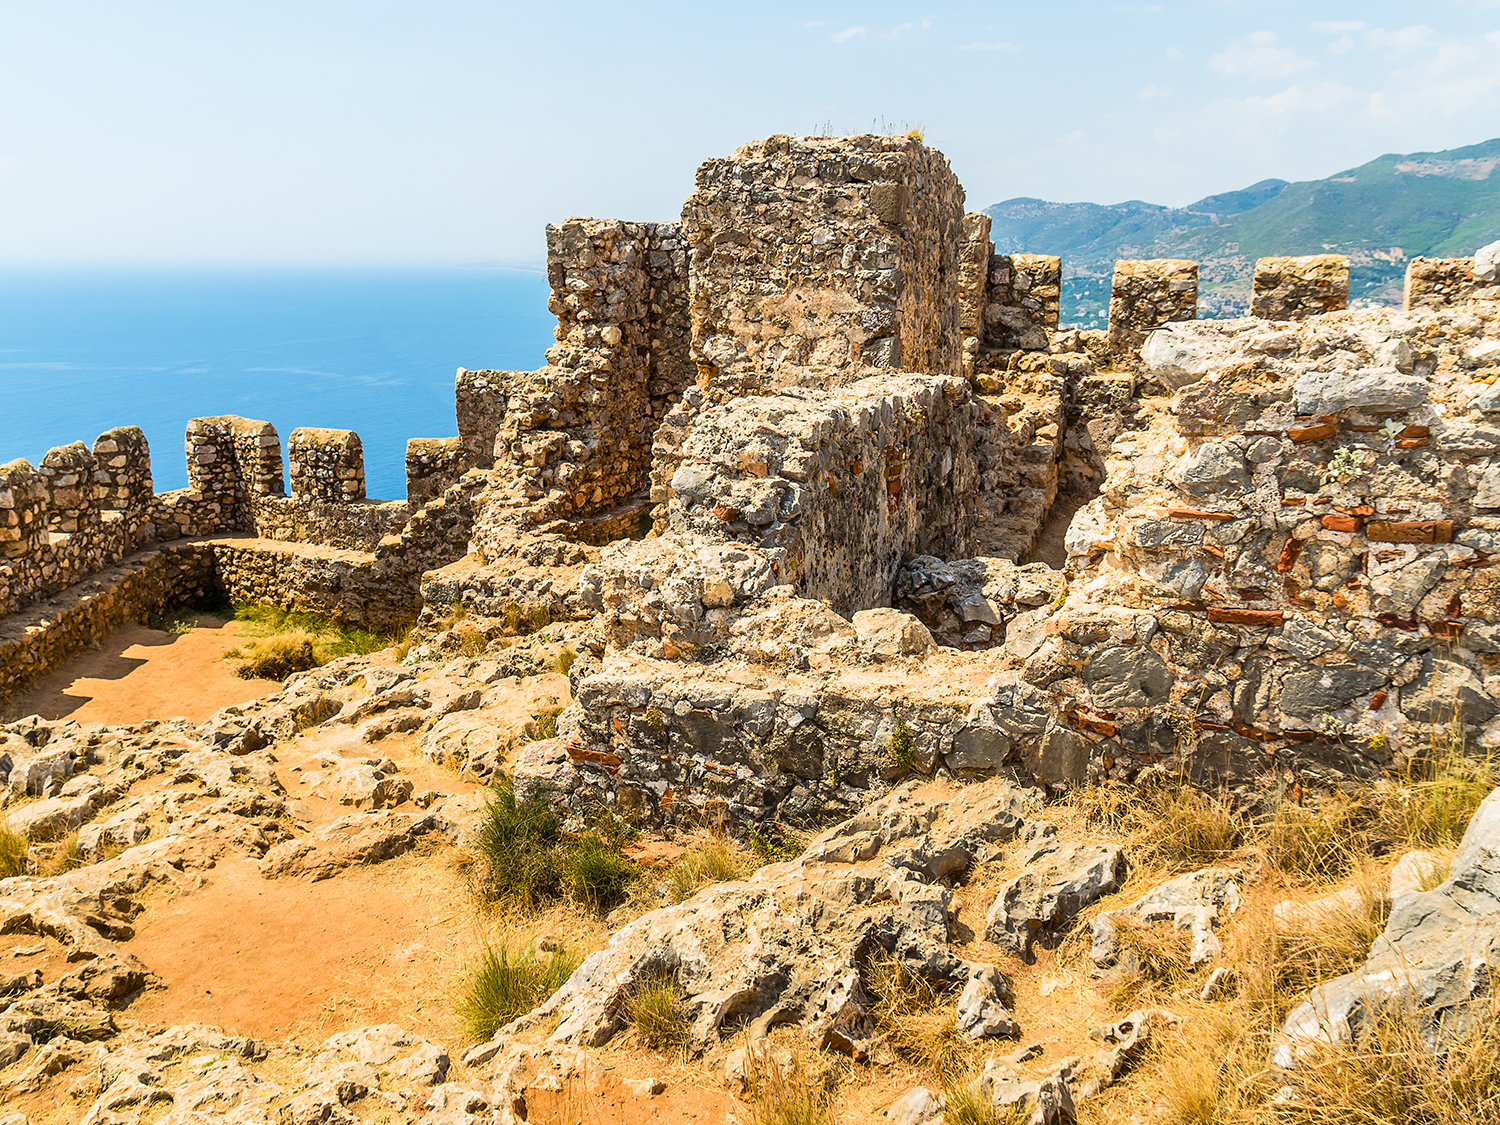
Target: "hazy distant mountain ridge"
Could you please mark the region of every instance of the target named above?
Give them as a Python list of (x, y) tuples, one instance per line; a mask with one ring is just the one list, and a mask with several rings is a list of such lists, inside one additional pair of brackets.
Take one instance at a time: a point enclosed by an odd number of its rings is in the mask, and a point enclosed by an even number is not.
[[(1353, 270), (1352, 297), (1398, 301), (1407, 258), (1462, 256), (1500, 237), (1500, 142), (1499, 138), (1454, 150), (1387, 155), (1320, 180), (1290, 183), (1270, 178), (1240, 190), (1210, 196), (1179, 209), (1133, 200), (1117, 204), (1055, 203), (1029, 198), (1010, 199), (987, 208), (997, 251), (1061, 254), (1068, 274), (1105, 280), (1117, 258), (1183, 257), (1199, 260), (1204, 292), (1210, 306), (1225, 297), (1231, 306), (1247, 294), (1254, 259), (1275, 254), (1348, 253)], [(1079, 284), (1071, 312), (1065, 293), (1064, 322), (1099, 315), (1093, 304), (1108, 301), (1107, 284)]]

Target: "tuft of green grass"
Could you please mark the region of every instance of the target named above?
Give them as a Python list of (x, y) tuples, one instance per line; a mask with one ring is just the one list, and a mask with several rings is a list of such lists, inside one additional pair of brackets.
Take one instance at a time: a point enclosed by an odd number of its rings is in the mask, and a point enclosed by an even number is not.
[(675, 973), (663, 971), (646, 977), (639, 982), (628, 1000), (628, 1018), (635, 1028), (642, 1043), (649, 1048), (668, 1052), (682, 1049), (687, 1044), (688, 1024), (683, 1002), (683, 991)]
[(557, 896), (563, 883), (562, 846), (563, 833), (560, 820), (550, 806), (540, 801), (518, 802), (511, 780), (502, 777), (490, 787), (474, 844), (484, 867), (484, 897), (529, 909)]
[(905, 722), (897, 718), (894, 724), (887, 748), (888, 757), (892, 767), (905, 772), (916, 772), (918, 768), (918, 760), (915, 742)]
[(12, 829), (0, 818), (0, 878), (9, 878), (25, 874), (28, 856), (28, 843), (26, 837)]
[(570, 647), (564, 646), (559, 652), (554, 664), (555, 671), (566, 675), (578, 659), (578, 654)]
[(502, 1026), (529, 1012), (560, 988), (577, 968), (580, 960), (564, 949), (540, 955), (528, 947), (513, 954), (504, 946), (486, 945), (477, 962), (470, 967), (462, 984), (456, 1010), (466, 1035), (477, 1042), (488, 1039)]
[(621, 853), (618, 843), (609, 841), (592, 832), (579, 837), (567, 850), (563, 863), (566, 883), (571, 897), (582, 906), (600, 913), (622, 900), (629, 886), (637, 876), (636, 866)]
[(397, 643), (405, 635), (344, 627), (321, 615), (292, 611), (264, 603), (237, 603), (234, 608), (234, 619), (243, 623), (249, 638), (242, 646), (225, 653), (225, 658), (245, 661), (235, 672), (242, 678), (283, 679), (298, 672), (306, 671), (347, 655), (370, 653)]

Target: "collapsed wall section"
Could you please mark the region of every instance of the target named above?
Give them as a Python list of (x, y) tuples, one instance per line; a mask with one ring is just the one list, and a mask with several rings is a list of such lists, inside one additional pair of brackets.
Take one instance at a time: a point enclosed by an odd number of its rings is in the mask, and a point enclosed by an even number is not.
[(801, 369), (817, 368), (819, 385), (847, 379), (861, 367), (955, 375), (959, 372), (958, 249), (963, 223), (963, 191), (943, 156), (912, 138), (864, 136), (838, 138), (775, 136), (741, 148), (731, 158), (706, 161), (698, 170), (697, 187), (684, 206), (682, 232), (689, 248), (692, 355), (711, 401), (774, 391), (807, 376)]

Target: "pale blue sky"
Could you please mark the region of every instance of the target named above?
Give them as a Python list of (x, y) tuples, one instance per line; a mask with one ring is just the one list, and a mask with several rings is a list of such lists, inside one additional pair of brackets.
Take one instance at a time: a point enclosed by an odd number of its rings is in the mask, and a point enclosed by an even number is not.
[(475, 0), (259, 0), (253, 3), (151, 0), (0, 2), (0, 261), (401, 263), (538, 262), (544, 223), (576, 213), (657, 220), (676, 216), (700, 161), (772, 132), (863, 131), (875, 123), (919, 125), (952, 162), (975, 208), (1018, 195), (1113, 202), (1134, 197), (1173, 205), (1265, 178), (1314, 179), (1386, 152), (1447, 148), (1500, 136), (1500, 0), (1334, 3), (1173, 0), (1143, 5), (1066, 3), (482, 3)]

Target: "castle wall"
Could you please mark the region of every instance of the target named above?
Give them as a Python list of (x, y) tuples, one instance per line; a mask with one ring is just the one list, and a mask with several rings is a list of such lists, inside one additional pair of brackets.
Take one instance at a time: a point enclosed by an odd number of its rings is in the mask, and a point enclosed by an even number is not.
[(1116, 350), (1133, 350), (1139, 347), (1149, 329), (1168, 323), (1195, 320), (1198, 294), (1198, 263), (1187, 259), (1118, 260), (1114, 268), (1108, 326), (1111, 341)]
[(1057, 331), (1060, 319), (1061, 259), (1055, 256), (1027, 254), (993, 255), (989, 258), (988, 287), (984, 316), (983, 345), (992, 348), (1004, 349), (1047, 350), (1050, 332)]
[(685, 446), (683, 462), (675, 474), (666, 536), (609, 546), (581, 582), (585, 601), (608, 612), (622, 644), (641, 640), (678, 649), (723, 641), (730, 606), (783, 583), (843, 614), (888, 604), (901, 560), (913, 554), (971, 553), (974, 549), (973, 458), (975, 408), (964, 380), (902, 374), (869, 379), (821, 393), (797, 388), (776, 396), (753, 396), (705, 410)]
[(1419, 308), (1438, 308), (1475, 300), (1500, 300), (1500, 285), (1478, 279), (1474, 274), (1474, 260), (1473, 256), (1444, 259), (1429, 259), (1418, 256), (1409, 261), (1404, 283), (1403, 304), (1407, 311)]
[(365, 480), (362, 444), (358, 434), (350, 430), (301, 427), (292, 431), (289, 442), (289, 465), (293, 499), (352, 504), (365, 498)]
[(772, 391), (810, 376), (797, 369), (816, 368), (818, 386), (859, 377), (860, 367), (957, 375), (961, 343), (958, 327), (958, 247), (963, 227), (963, 192), (942, 155), (907, 137), (830, 138), (774, 136), (699, 166), (696, 189), (684, 205), (682, 230), (689, 246), (692, 355), (712, 401)]
[(1292, 257), (1271, 257), (1259, 259), (1256, 264), (1252, 284), (1251, 316), (1278, 321), (1295, 320), (1346, 308), (1349, 296), (1350, 274), (1348, 258), (1342, 255), (1307, 255)]

